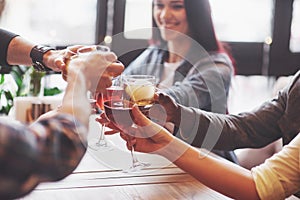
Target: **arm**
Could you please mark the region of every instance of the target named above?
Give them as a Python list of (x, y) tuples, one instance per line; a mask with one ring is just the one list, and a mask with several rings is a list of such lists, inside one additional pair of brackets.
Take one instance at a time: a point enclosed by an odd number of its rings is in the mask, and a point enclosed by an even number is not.
[(133, 112), (135, 122), (139, 127), (136, 129), (123, 130), (128, 133), (132, 133), (135, 137), (133, 142), (137, 151), (149, 153), (155, 153), (163, 156), (193, 176), (197, 179), (211, 188), (235, 199), (259, 199), (256, 190), (254, 182), (252, 177), (250, 171), (222, 159), (216, 159), (201, 151), (200, 152), (172, 135), (164, 128), (152, 122), (141, 113), (137, 107), (134, 107)]
[[(4, 153), (0, 157), (0, 174), (2, 178), (0, 181), (1, 186), (0, 191), (0, 199), (7, 199), (16, 198), (25, 195), (36, 187), (40, 182), (60, 180), (70, 174), (77, 166), (84, 154), (86, 149), (86, 138), (88, 131), (88, 120), (91, 108), (86, 93), (88, 89), (98, 88), (99, 74), (106, 77), (99, 86), (103, 87), (111, 85), (111, 80), (108, 76), (118, 76), (123, 70), (125, 66), (117, 65), (107, 66), (117, 59), (115, 54), (111, 53), (104, 55), (94, 54), (88, 57), (80, 57), (71, 60), (68, 67), (67, 85), (61, 108), (40, 118), (28, 127), (19, 123), (13, 122), (8, 123), (0, 120), (0, 124), (1, 130), (0, 135), (1, 139), (0, 151)], [(94, 80), (96, 74), (98, 79)]]
[[(285, 113), (288, 87), (277, 98), (264, 104), (251, 112), (243, 113), (236, 115), (227, 115), (208, 112), (201, 110), (172, 103), (167, 95), (160, 95), (159, 102), (167, 112), (168, 119), (166, 120), (172, 122), (181, 129), (177, 136), (192, 145), (209, 149), (213, 148), (223, 150), (233, 150), (237, 148), (248, 147), (261, 147), (283, 136), (280, 126), (278, 123)], [(174, 105), (173, 107), (169, 105)]]
[[(21, 65), (32, 66), (32, 60), (30, 56), (31, 49), (37, 45), (25, 39), (18, 35), (8, 31), (1, 29), (0, 30), (1, 41), (0, 56), (0, 61), (1, 65)], [(55, 71), (61, 71), (65, 66), (64, 60), (64, 56), (67, 50), (50, 50), (43, 55), (43, 63), (48, 67)]]
[(252, 174), (255, 181), (257, 190), (261, 199), (284, 199), (295, 193), (299, 191), (300, 187), (299, 157), (300, 143), (300, 134), (298, 134), (288, 145), (284, 146), (282, 150), (270, 158), (266, 160), (263, 164), (252, 169)]
[[(62, 106), (60, 110), (52, 113), (52, 115), (44, 117), (30, 125), (29, 127), (16, 122), (8, 122), (0, 121), (1, 133), (1, 141), (0, 149), (3, 153), (0, 157), (1, 166), (0, 169), (1, 178), (0, 183), (3, 187), (0, 188), (0, 199), (10, 199), (20, 197), (26, 194), (35, 188), (40, 182), (60, 180), (70, 174), (76, 167), (85, 153), (86, 142), (85, 138), (87, 133), (87, 120), (89, 116), (90, 107), (86, 95), (86, 82), (84, 76), (79, 75), (79, 79), (75, 73), (70, 73), (69, 80)], [(76, 88), (76, 93), (73, 92)]]
[[(299, 91), (300, 87), (300, 71), (294, 77), (290, 84), (281, 91), (279, 93), (277, 97), (272, 100), (266, 102), (251, 112), (241, 113), (237, 115), (218, 115), (211, 113), (204, 112), (200, 110), (192, 109), (188, 109), (190, 113), (194, 112), (194, 114), (197, 118), (193, 126), (194, 130), (184, 125), (184, 118), (182, 118), (180, 126), (184, 129), (185, 134), (194, 134), (194, 144), (200, 146), (205, 139), (213, 139), (216, 143), (216, 148), (224, 150), (231, 150), (236, 148), (251, 147), (262, 147), (282, 137), (284, 145), (288, 143), (298, 134), (300, 120), (299, 115), (300, 109), (299, 102), (300, 95)], [(192, 132), (186, 132), (185, 130), (192, 130)]]

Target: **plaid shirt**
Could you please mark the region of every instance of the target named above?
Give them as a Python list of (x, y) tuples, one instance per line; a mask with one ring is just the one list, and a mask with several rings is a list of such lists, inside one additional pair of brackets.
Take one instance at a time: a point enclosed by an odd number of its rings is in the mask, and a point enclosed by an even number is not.
[(22, 196), (30, 192), (41, 182), (60, 180), (70, 174), (76, 168), (84, 154), (86, 149), (86, 141), (84, 136), (88, 130), (71, 116), (60, 114), (48, 120), (41, 120), (32, 124), (28, 127), (18, 122), (0, 120), (0, 199), (10, 199)]

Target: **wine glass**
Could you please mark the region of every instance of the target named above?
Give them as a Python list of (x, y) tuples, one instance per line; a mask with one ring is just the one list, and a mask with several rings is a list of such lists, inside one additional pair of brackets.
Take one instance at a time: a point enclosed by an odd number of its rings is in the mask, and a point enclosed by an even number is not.
[[(106, 88), (106, 92), (105, 94), (101, 93), (96, 93), (96, 98), (95, 96), (97, 108), (100, 109), (99, 115), (100, 114), (104, 111), (104, 102), (108, 100), (117, 100), (122, 98), (123, 94), (123, 88), (119, 79), (119, 77), (114, 77), (112, 80), (112, 84), (110, 87)], [(89, 147), (94, 150), (97, 151), (101, 150), (102, 151), (112, 150), (113, 149), (113, 145), (111, 141), (107, 140), (105, 137), (105, 133), (104, 133), (106, 126), (105, 124), (100, 124), (99, 122), (99, 126), (101, 126), (100, 134), (99, 137), (91, 139), (89, 143)]]
[[(105, 138), (105, 133), (104, 135), (105, 127), (106, 127), (105, 124), (100, 124), (98, 121), (97, 123), (95, 118), (95, 123), (99, 126), (100, 132), (98, 136), (89, 140), (88, 143), (88, 147), (93, 150), (96, 151), (101, 151), (101, 152), (113, 150), (113, 144)], [(103, 98), (103, 94), (98, 92), (94, 98), (95, 99), (90, 99), (90, 102), (96, 102), (92, 104), (95, 106), (91, 108), (93, 108), (99, 112), (96, 112), (97, 115), (101, 114), (103, 112), (104, 108), (103, 109), (103, 110), (101, 109), (105, 98)], [(100, 103), (102, 104), (99, 104)]]
[[(104, 132), (105, 130), (105, 125), (101, 125), (101, 124), (97, 122), (97, 125), (100, 126), (100, 133), (99, 137), (93, 138), (88, 141), (88, 147), (93, 150), (96, 151), (108, 151), (113, 149), (113, 145), (109, 142), (106, 140)], [(106, 98), (105, 94), (100, 93), (96, 92), (91, 92), (90, 90), (90, 100), (93, 110), (96, 110), (96, 114), (101, 114), (104, 110), (103, 103), (106, 99)], [(102, 45), (91, 45), (89, 46), (84, 46), (78, 49), (77, 52), (78, 55), (91, 53), (96, 51), (101, 53), (105, 53), (110, 52), (110, 48), (106, 46)]]
[(156, 84), (156, 80), (155, 76), (151, 75), (123, 75), (122, 78), (124, 90), (124, 99), (131, 101), (138, 105), (139, 109), (147, 116), (148, 116), (148, 112), (154, 102), (154, 94), (156, 89), (155, 84)]
[[(133, 103), (138, 105), (139, 108), (147, 117), (148, 113), (149, 109), (150, 109), (154, 102), (155, 85), (156, 81), (155, 76), (151, 75), (122, 75), (122, 83), (124, 90), (123, 96), (123, 100), (126, 102), (133, 102)], [(143, 163), (138, 161), (136, 156), (134, 153), (134, 147), (135, 146), (131, 145), (131, 154), (133, 163), (130, 169), (128, 170), (129, 172), (134, 171), (138, 171), (143, 168), (146, 167), (150, 166), (150, 163)]]
[[(105, 113), (107, 117), (110, 121), (112, 123), (117, 127), (123, 130), (125, 130), (130, 127), (135, 126), (132, 116), (132, 110), (134, 103), (123, 99), (115, 100), (112, 99), (104, 102)], [(130, 168), (128, 169), (123, 170), (123, 172), (128, 173), (137, 172), (146, 167), (148, 167), (151, 165), (148, 163), (140, 162), (135, 155), (134, 146), (132, 146), (131, 150), (132, 164)], [(130, 140), (127, 141), (130, 142)]]

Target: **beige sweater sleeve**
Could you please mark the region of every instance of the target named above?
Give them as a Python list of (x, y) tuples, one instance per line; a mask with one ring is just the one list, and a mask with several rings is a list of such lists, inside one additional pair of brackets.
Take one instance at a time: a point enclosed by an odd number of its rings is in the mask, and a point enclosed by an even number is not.
[(300, 190), (300, 170), (299, 166), (300, 146), (300, 133), (294, 140), (283, 148), (283, 150), (273, 156), (269, 159), (267, 159), (265, 163), (252, 169), (252, 172), (256, 186), (257, 191), (261, 199), (284, 199)]

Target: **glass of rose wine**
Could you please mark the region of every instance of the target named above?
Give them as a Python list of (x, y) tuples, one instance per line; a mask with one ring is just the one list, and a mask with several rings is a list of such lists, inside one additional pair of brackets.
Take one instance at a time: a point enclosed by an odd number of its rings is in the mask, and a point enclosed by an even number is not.
[[(105, 132), (105, 125), (101, 125), (100, 123), (96, 122), (99, 127), (100, 131), (100, 135), (94, 138), (93, 138), (88, 141), (88, 147), (93, 150), (96, 151), (108, 151), (113, 149), (113, 144), (107, 141), (105, 137), (104, 130)], [(101, 114), (101, 112), (104, 112), (104, 107), (103, 103), (107, 98), (107, 92), (106, 94), (90, 91), (90, 100), (92, 108), (95, 112), (97, 114)], [(77, 52), (78, 55), (84, 54), (88, 54), (94, 52), (101, 53), (105, 53), (110, 52), (110, 48), (106, 46), (102, 45), (92, 45), (88, 46), (84, 46), (78, 49)]]
[[(116, 77), (112, 79), (112, 84), (110, 87), (106, 88), (106, 93), (100, 93), (96, 94), (96, 103), (101, 112), (100, 113), (104, 112), (104, 102), (108, 100), (118, 100), (122, 99), (123, 93), (123, 88), (119, 79), (119, 77)], [(100, 133), (99, 138), (95, 138), (91, 140), (90, 144), (90, 148), (94, 150), (99, 150), (103, 151), (107, 150), (111, 150), (113, 149), (113, 145), (111, 141), (107, 140), (105, 137), (105, 131), (106, 125), (104, 124), (101, 125), (100, 123), (98, 124), (102, 126)]]

